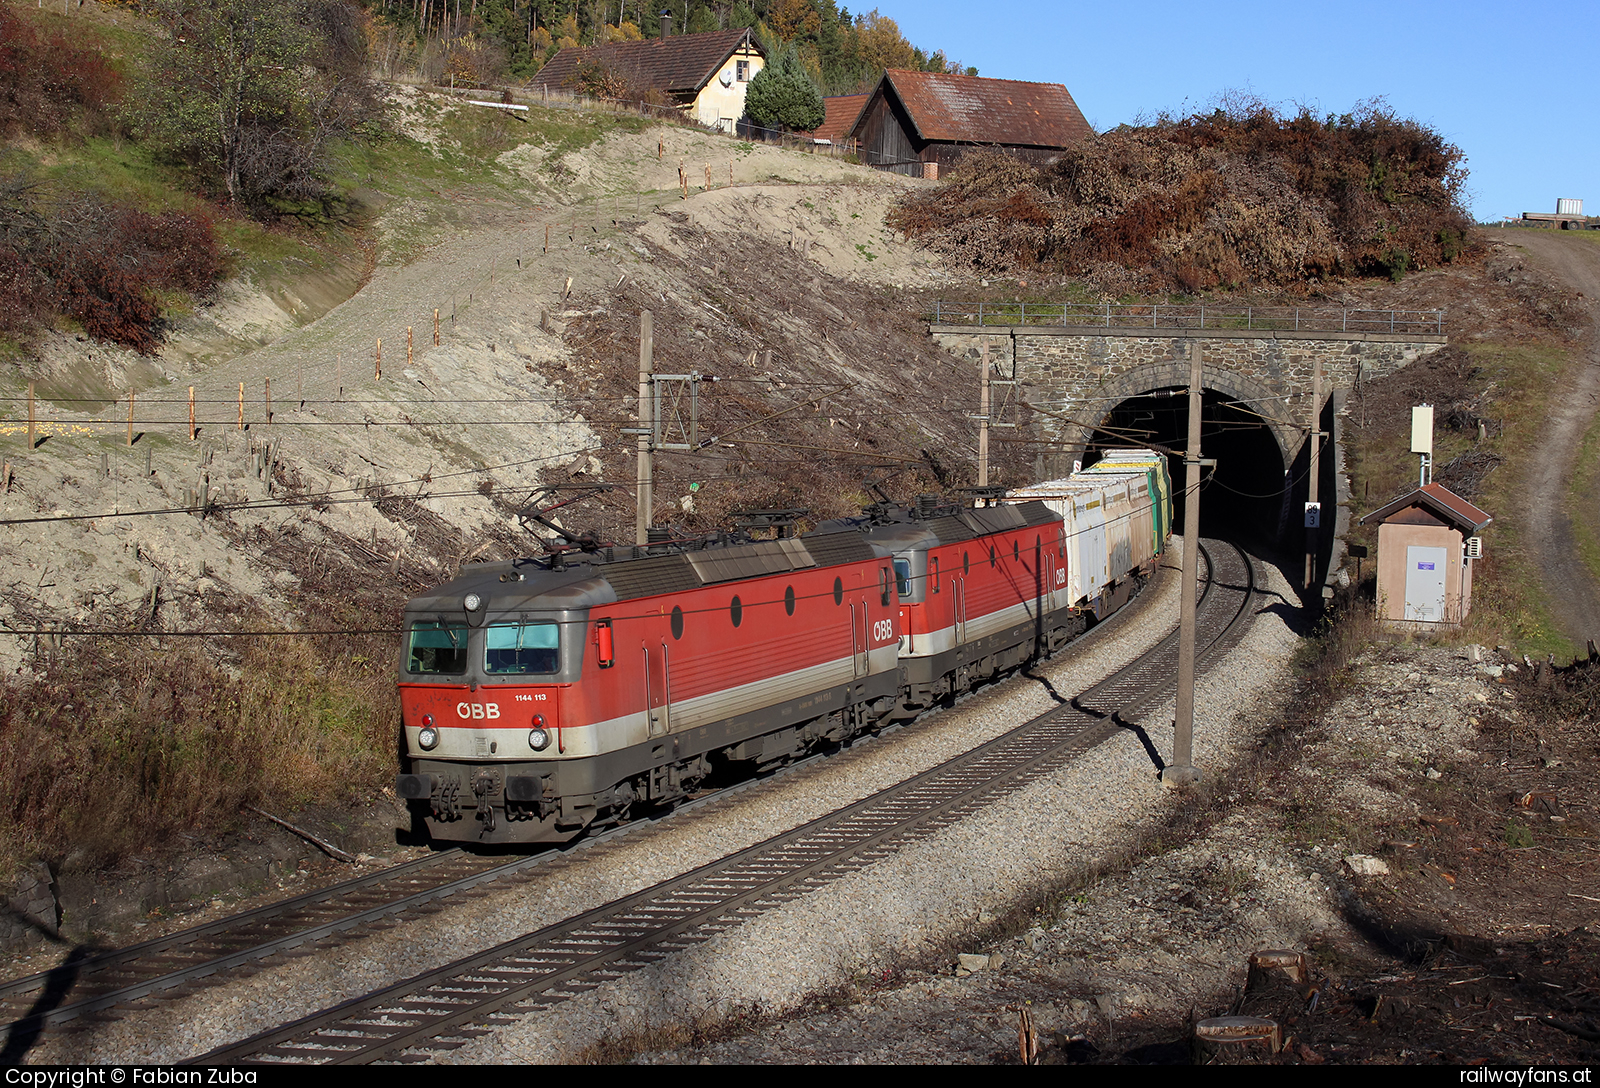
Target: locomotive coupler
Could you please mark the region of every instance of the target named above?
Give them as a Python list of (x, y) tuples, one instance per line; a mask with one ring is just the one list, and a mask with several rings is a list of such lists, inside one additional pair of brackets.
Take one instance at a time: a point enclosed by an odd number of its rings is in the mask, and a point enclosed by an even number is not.
[(482, 771), (473, 778), (472, 789), (477, 801), (476, 815), (486, 833), (494, 831), (496, 825), (492, 798), (494, 793), (498, 792), (498, 778), (492, 772)]

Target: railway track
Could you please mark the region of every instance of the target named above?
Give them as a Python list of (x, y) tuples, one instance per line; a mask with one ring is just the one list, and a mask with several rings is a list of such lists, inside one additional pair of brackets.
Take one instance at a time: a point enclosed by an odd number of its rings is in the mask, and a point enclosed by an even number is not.
[[(394, 915), (523, 871), (541, 859), (523, 857), (509, 863), (453, 850), (406, 863), (218, 921), (119, 949), (81, 954), (49, 971), (0, 983), (0, 1020), (14, 1033), (20, 1026), (37, 1032), (57, 1028), (81, 1018), (91, 1021), (102, 1018), (116, 1007), (193, 984), (240, 966), (362, 929), (384, 926)], [(41, 1009), (40, 1000), (48, 996), (55, 1006)]]
[[(194, 1059), (198, 1064), (255, 1063), (361, 1064), (381, 1060), (415, 1062), (564, 1001), (717, 935), (918, 842), (1027, 785), (1137, 721), (1138, 714), (1168, 699), (1176, 668), (1177, 634), (1171, 633), (1137, 661), (1071, 700), (954, 759), (879, 793), (661, 884), (487, 950)], [(1247, 555), (1231, 545), (1214, 541), (1201, 543), (1209, 571), (1199, 615), (1199, 669), (1204, 670), (1243, 635), (1254, 590), (1255, 568)]]
[[(572, 855), (654, 827), (660, 820), (640, 820), (589, 836), (581, 841), (510, 861), (453, 850), (415, 860), (253, 910), (123, 948), (107, 950), (81, 949), (50, 970), (0, 983), (0, 1023), (9, 1036), (41, 1034), (96, 1025), (157, 999), (177, 997), (278, 956), (303, 954), (395, 924), (404, 913), (438, 909), (438, 901), (457, 894), (470, 894), (493, 882), (531, 878), (538, 869), (567, 860)], [(680, 805), (670, 814), (674, 820), (716, 808), (748, 790), (809, 773), (838, 756), (818, 754), (769, 775), (747, 781)], [(1126, 622), (1133, 609), (1124, 609), (1090, 633), (1106, 633)], [(870, 747), (859, 737), (851, 749)], [(883, 730), (885, 736), (903, 727)]]

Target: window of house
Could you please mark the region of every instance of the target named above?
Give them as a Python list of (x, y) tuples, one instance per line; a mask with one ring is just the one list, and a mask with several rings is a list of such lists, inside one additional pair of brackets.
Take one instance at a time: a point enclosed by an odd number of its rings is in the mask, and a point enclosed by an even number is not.
[(750, 62), (746, 60), (739, 60), (736, 62), (737, 72), (737, 80), (743, 82), (749, 81), (750, 77)]

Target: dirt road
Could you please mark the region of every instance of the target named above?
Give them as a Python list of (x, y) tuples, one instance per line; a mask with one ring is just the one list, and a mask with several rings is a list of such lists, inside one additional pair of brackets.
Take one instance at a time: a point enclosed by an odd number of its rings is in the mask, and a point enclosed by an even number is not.
[[(1569, 378), (1565, 394), (1550, 405), (1545, 439), (1531, 472), (1521, 514), (1538, 569), (1543, 572), (1557, 620), (1564, 633), (1581, 645), (1586, 638), (1600, 638), (1600, 591), (1578, 555), (1566, 506), (1566, 487), (1575, 469), (1581, 440), (1600, 404), (1600, 246), (1587, 239), (1552, 232), (1516, 231), (1514, 243), (1533, 261), (1579, 292), (1590, 316), (1589, 329)], [(1600, 517), (1600, 509), (1589, 500), (1579, 516)]]

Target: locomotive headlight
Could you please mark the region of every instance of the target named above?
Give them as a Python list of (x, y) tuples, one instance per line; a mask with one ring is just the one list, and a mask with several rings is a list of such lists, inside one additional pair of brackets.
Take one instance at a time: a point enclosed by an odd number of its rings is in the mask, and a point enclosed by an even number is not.
[(423, 724), (418, 734), (418, 742), (421, 748), (426, 751), (435, 748), (439, 741), (439, 733), (432, 723), (432, 716), (425, 715), (422, 720)]
[(465, 608), (469, 611), (476, 611), (482, 604), (481, 597), (476, 593), (466, 595), (463, 602)]
[(542, 715), (536, 714), (532, 718), (533, 727), (530, 731), (528, 738), (529, 746), (535, 751), (542, 751), (550, 745), (550, 735), (546, 727), (545, 719)]

